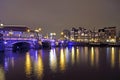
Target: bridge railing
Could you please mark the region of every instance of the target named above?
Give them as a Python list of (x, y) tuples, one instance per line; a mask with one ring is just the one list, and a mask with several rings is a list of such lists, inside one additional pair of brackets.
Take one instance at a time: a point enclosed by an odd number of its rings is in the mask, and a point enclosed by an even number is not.
[(38, 39), (35, 38), (20, 38), (19, 36), (19, 38), (7, 37), (2, 38), (5, 40), (33, 40), (34, 41)]

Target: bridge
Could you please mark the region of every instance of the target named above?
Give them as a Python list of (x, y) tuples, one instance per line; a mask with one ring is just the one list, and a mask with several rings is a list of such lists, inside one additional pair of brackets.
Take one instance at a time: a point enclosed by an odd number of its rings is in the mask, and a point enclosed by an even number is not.
[(0, 37), (0, 38), (4, 40), (4, 48), (8, 50), (10, 49), (10, 50), (14, 48), (16, 49), (20, 48), (18, 49), (22, 48), (20, 49), (31, 48), (39, 48), (39, 47), (41, 44), (40, 45), (41, 41), (40, 43), (41, 39), (41, 35), (38, 33), (34, 32), (20, 31), (14, 31), (8, 30), (6, 31), (2, 30), (1, 29), (0, 34), (2, 34)]
[[(50, 46), (54, 46), (56, 45), (56, 41), (54, 39), (50, 38), (51, 39), (46, 39), (42, 38), (41, 29), (38, 29), (33, 31), (26, 27), (16, 26), (2, 26), (4, 27), (0, 28), (0, 34), (3, 34), (2, 37), (4, 41), (4, 45), (5, 49), (14, 49), (12, 48), (19, 49), (23, 49), (29, 47), (27, 48), (32, 48), (37, 49), (41, 47), (42, 45), (42, 48), (45, 44), (45, 48), (48, 43)], [(48, 45), (47, 47), (49, 47)]]
[(31, 46), (29, 47), (34, 48), (36, 44), (38, 41), (37, 39), (31, 38), (16, 38), (10, 37), (12, 38), (2, 38), (4, 39), (5, 47), (6, 48), (12, 48), (13, 46), (13, 45), (24, 42), (25, 43), (31, 44), (29, 45)]
[[(26, 36), (28, 37), (24, 37), (20, 36), (22, 37), (10, 36), (5, 36), (5, 33), (3, 37), (4, 42), (4, 46), (6, 50), (19, 50), (20, 49), (21, 50), (26, 49), (30, 49), (28, 48), (32, 49), (30, 48), (35, 49), (41, 49), (39, 48), (43, 47), (43, 44), (46, 48), (47, 47), (55, 46), (56, 41), (55, 40), (43, 39), (41, 37), (41, 39), (38, 37), (32, 37), (29, 35), (31, 37)], [(43, 42), (47, 42), (47, 44), (45, 43)]]

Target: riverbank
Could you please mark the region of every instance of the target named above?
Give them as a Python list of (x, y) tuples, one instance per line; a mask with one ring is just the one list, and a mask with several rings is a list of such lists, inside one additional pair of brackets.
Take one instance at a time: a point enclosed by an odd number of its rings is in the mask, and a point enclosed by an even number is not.
[(74, 46), (91, 46), (95, 47), (93, 46), (104, 47), (120, 47), (120, 42), (113, 43), (109, 43), (105, 42), (106, 43), (98, 42), (88, 42), (90, 43), (86, 42), (68, 42), (66, 43), (62, 43), (58, 45), (57, 46), (57, 47), (61, 47)]

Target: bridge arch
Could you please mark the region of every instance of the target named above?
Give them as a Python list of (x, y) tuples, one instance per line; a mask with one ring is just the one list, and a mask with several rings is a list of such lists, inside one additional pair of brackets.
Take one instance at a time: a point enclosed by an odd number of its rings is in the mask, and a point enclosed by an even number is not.
[(34, 44), (30, 41), (15, 41), (10, 44), (13, 45), (19, 43), (27, 43), (31, 45), (32, 44)]
[(31, 43), (25, 42), (17, 42), (13, 44), (11, 45), (13, 45), (12, 48), (12, 49), (14, 52), (19, 51), (28, 51), (29, 50), (31, 45), (29, 44)]

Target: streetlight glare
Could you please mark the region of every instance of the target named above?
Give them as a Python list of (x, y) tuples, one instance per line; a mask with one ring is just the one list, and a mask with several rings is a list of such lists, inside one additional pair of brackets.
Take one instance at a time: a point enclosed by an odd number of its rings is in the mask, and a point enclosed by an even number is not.
[(61, 32), (61, 36), (62, 35), (65, 33)]
[(30, 29), (28, 29), (27, 32), (30, 32)]
[(0, 24), (0, 26), (3, 26), (3, 24)]
[(37, 30), (41, 31), (43, 29), (40, 28)]

